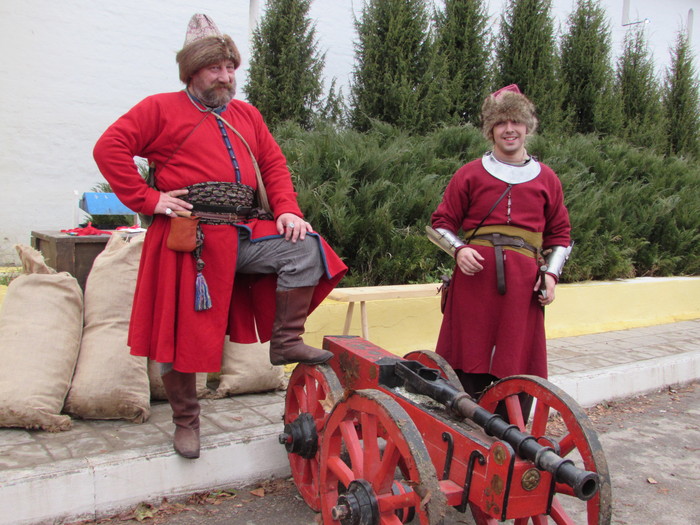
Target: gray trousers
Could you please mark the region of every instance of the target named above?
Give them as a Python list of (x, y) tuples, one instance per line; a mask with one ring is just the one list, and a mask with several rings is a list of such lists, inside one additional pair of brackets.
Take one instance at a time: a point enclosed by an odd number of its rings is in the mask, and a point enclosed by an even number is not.
[(239, 231), (239, 245), (236, 272), (248, 274), (269, 274), (274, 273), (278, 274), (277, 290), (285, 290), (302, 287), (315, 286), (319, 281), (325, 270), (321, 256), (320, 241), (316, 235), (307, 235), (305, 240), (294, 243), (278, 237), (261, 240), (251, 241), (246, 231)]
[[(320, 240), (316, 235), (307, 235), (304, 241), (293, 243), (282, 238), (275, 237), (267, 239), (252, 241), (244, 230), (239, 230), (239, 247), (238, 251), (236, 273), (255, 274), (269, 274), (274, 273), (278, 274), (277, 290), (280, 291), (316, 285), (323, 274), (325, 269), (321, 255)], [(162, 376), (174, 369), (172, 363), (160, 363), (160, 370)]]

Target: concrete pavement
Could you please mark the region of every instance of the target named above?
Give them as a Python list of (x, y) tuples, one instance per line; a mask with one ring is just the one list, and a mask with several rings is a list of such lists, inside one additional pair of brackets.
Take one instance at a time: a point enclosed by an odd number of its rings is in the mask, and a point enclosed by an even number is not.
[[(222, 487), (243, 486), (261, 479), (290, 475), (285, 449), (277, 442), (284, 406), (284, 391), (213, 400), (202, 399), (202, 456), (196, 461), (184, 460), (173, 452), (171, 442), (172, 426), (168, 403), (153, 404), (149, 421), (139, 425), (121, 421), (74, 421), (72, 430), (59, 433), (0, 428), (0, 524), (23, 525), (45, 523), (62, 523), (108, 516), (143, 501), (158, 502), (163, 498)], [(563, 389), (584, 406), (648, 391), (700, 378), (700, 319), (631, 329), (549, 340), (550, 381)]]

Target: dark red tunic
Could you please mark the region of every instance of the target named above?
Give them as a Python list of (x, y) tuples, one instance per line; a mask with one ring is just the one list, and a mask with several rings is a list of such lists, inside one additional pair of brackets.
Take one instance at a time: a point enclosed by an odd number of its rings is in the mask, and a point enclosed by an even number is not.
[[(454, 273), (448, 302), (440, 331), (436, 349), (454, 368), (470, 373), (488, 373), (500, 378), (515, 374), (531, 374), (547, 378), (546, 346), (543, 311), (533, 291), (537, 276), (538, 267), (535, 259), (511, 250), (504, 251), (507, 291), (505, 295), (498, 295), (493, 247), (472, 245), (485, 259), (482, 271), (473, 276), (467, 276), (457, 269)], [(549, 167), (541, 164), (542, 170), (533, 180), (512, 186), (511, 194), (510, 223), (507, 216), (508, 198), (503, 199), (483, 225), (508, 225), (543, 234), (543, 247), (570, 245), (570, 226), (560, 181)], [(484, 168), (480, 158), (460, 168), (449, 183), (441, 203), (432, 216), (432, 226), (457, 233), (475, 228), (506, 188), (507, 184), (491, 175)]]
[[(212, 300), (212, 308), (204, 311), (194, 311), (196, 267), (192, 254), (173, 251), (165, 247), (171, 219), (159, 213), (148, 229), (142, 255), (132, 313), (128, 343), (134, 355), (147, 356), (160, 362), (173, 362), (176, 370), (183, 372), (217, 372), (220, 368), (224, 338), (227, 333), (233, 341), (244, 343), (269, 340), (274, 319), (276, 275), (247, 276), (235, 274), (239, 228), (247, 228), (253, 240), (278, 235), (274, 221), (251, 220), (234, 226), (218, 225), (202, 225), (205, 238), (202, 258), (206, 263), (204, 273)], [(156, 182), (159, 190), (168, 191), (206, 181), (239, 182), (257, 188), (252, 160), (241, 140), (229, 130), (228, 135), (239, 163), (241, 178), (237, 181), (234, 168), (215, 117), (201, 113), (190, 101), (184, 91), (151, 96), (139, 103), (107, 129), (95, 146), (94, 156), (100, 170), (122, 202), (136, 212), (152, 215), (160, 194), (148, 186), (135, 168), (134, 156), (143, 157), (156, 164)], [(276, 217), (287, 212), (302, 216), (284, 156), (256, 108), (244, 102), (233, 100), (221, 115), (246, 138), (260, 167), (271, 207)], [(326, 275), (316, 287), (310, 311), (314, 309), (341, 279), (347, 267), (319, 235), (313, 234), (305, 242), (320, 242)]]

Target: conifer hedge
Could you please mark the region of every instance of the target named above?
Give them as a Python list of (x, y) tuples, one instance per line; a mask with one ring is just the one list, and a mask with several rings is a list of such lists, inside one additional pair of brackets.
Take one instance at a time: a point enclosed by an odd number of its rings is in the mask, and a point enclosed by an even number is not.
[[(424, 230), (452, 174), (463, 164), (482, 155), (489, 147), (478, 130), (469, 125), (442, 128), (423, 136), (414, 136), (391, 125), (375, 122), (366, 133), (321, 124), (309, 132), (292, 123), (278, 127), (274, 132), (286, 155), (307, 220), (328, 240), (350, 268), (341, 286), (363, 286), (433, 282), (452, 269), (453, 261), (427, 240)], [(533, 136), (527, 150), (554, 169), (562, 181), (576, 245), (563, 276), (563, 282), (625, 278), (641, 276), (700, 275), (700, 162), (678, 157), (665, 157), (647, 149), (638, 149), (618, 139), (577, 135), (570, 137)]]

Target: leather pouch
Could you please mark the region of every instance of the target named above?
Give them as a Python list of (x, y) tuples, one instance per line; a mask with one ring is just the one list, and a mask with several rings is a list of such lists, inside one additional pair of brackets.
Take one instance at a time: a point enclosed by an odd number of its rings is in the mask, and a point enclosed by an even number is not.
[(172, 250), (182, 252), (191, 252), (196, 248), (197, 226), (199, 221), (199, 217), (175, 217), (170, 220), (170, 231), (167, 240), (167, 247)]

